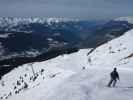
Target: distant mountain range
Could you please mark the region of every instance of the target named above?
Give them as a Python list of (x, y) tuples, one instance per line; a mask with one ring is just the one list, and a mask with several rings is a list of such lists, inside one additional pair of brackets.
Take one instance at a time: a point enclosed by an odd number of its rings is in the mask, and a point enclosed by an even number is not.
[(122, 35), (125, 32), (133, 28), (132, 17), (127, 17), (117, 18), (117, 19), (106, 22), (107, 21), (95, 21), (79, 20), (75, 19), (59, 18), (20, 18), (6, 17), (2, 17), (0, 20), (0, 59), (2, 60), (7, 59), (11, 59), (17, 57), (36, 57), (42, 54), (55, 49), (70, 48), (95, 48), (100, 45), (107, 42), (108, 41)]
[(8, 17), (10, 18), (0, 18), (0, 51), (1, 59), (16, 57), (17, 56), (18, 57), (22, 56), (23, 57), (28, 56), (26, 57), (32, 56), (36, 56), (48, 51), (49, 50), (57, 48), (72, 47), (79, 47), (79, 45), (87, 36), (97, 27), (101, 26), (104, 22), (98, 21), (89, 21), (77, 20), (61, 18), (18, 18), (14, 18)]
[(126, 17), (122, 17), (120, 18), (119, 18), (112, 20), (109, 21), (100, 27), (96, 28), (92, 33), (90, 36), (88, 36), (84, 43), (84, 45), (88, 47), (92, 47), (94, 48), (104, 43), (106, 43), (106, 42), (111, 40), (122, 35), (127, 31), (133, 28), (133, 17), (128, 17), (130, 18)]

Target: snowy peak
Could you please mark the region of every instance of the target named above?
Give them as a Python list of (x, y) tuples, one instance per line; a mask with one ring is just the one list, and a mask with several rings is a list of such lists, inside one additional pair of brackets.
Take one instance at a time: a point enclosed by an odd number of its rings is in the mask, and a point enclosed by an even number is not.
[(120, 17), (115, 19), (114, 21), (126, 21), (131, 24), (133, 24), (133, 17), (129, 16), (131, 17)]
[(34, 18), (33, 17), (27, 18), (11, 17), (1, 17), (0, 20), (0, 24), (5, 23), (18, 25), (16, 24), (22, 24), (35, 23), (41, 23), (41, 24), (45, 23), (49, 23), (49, 24), (53, 22), (57, 23), (61, 22), (74, 21), (79, 21), (77, 19), (73, 20), (75, 19), (61, 18), (42, 18), (38, 17)]
[(56, 24), (64, 22), (72, 22), (79, 21), (75, 19), (61, 18), (43, 18), (37, 17), (35, 18), (31, 17), (27, 18), (15, 17), (0, 17), (0, 30), (3, 31), (13, 31), (17, 32), (15, 31), (21, 31), (19, 30), (23, 31), (21, 30), (27, 26), (28, 27), (30, 27), (31, 24), (37, 24), (49, 26), (55, 24), (56, 22)]

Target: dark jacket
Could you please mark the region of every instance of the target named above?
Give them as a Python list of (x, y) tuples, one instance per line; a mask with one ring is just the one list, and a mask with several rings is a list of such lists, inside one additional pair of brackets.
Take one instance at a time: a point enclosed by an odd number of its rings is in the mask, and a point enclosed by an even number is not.
[(119, 75), (117, 71), (113, 71), (112, 73), (111, 71), (110, 77), (111, 75), (111, 79), (115, 80), (118, 79), (119, 81)]

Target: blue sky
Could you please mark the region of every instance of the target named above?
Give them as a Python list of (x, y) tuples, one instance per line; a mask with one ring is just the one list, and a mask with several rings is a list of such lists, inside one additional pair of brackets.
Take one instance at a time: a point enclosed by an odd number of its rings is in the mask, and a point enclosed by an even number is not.
[(132, 13), (133, 5), (133, 0), (0, 0), (0, 16), (6, 16), (10, 17), (14, 16), (21, 17), (31, 17), (29, 16), (38, 17), (64, 17), (70, 18), (89, 19), (110, 19), (123, 16), (133, 16), (133, 11)]

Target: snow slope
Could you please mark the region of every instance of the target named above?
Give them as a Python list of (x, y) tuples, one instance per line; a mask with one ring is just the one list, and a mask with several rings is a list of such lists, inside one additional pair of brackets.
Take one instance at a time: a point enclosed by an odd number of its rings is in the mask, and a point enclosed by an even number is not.
[(131, 100), (132, 100), (133, 84), (132, 86), (133, 82), (132, 77), (128, 77), (132, 75), (133, 75), (133, 71), (129, 71), (125, 72), (125, 70), (119, 70), (120, 76), (121, 74), (121, 79), (119, 83), (118, 81), (117, 88), (110, 88), (106, 87), (107, 84), (109, 80), (108, 75), (111, 69), (105, 69), (101, 70), (97, 68), (95, 69), (86, 70), (74, 75), (67, 80), (66, 80), (62, 86), (58, 87), (58, 91), (57, 89), (53, 94), (51, 94), (45, 99), (45, 96), (39, 100)]
[(105, 65), (107, 67), (114, 66), (118, 67), (116, 66), (122, 65), (119, 67), (124, 67), (125, 64), (127, 67), (127, 63), (131, 69), (132, 68), (131, 66), (133, 63), (132, 61), (133, 57), (132, 59), (133, 51), (133, 30), (131, 30), (127, 32), (122, 36), (111, 41), (110, 41), (107, 43), (97, 48), (88, 56), (90, 61), (90, 64), (93, 66), (99, 66), (101, 67)]
[[(132, 100), (133, 96), (132, 94), (133, 90), (133, 81), (131, 76), (133, 76), (133, 44), (132, 46), (133, 40), (133, 30), (130, 30), (120, 37), (102, 45), (94, 50), (90, 53), (90, 49), (83, 49), (75, 53), (68, 55), (62, 55), (53, 59), (47, 61), (41, 62), (36, 62), (32, 64), (26, 64), (15, 69), (3, 77), (1, 81), (0, 90), (0, 94), (1, 100)], [(117, 84), (116, 88), (108, 88), (106, 85), (108, 84), (109, 78), (109, 73), (112, 71), (113, 67), (117, 67), (120, 75), (120, 80)], [(35, 78), (33, 74), (31, 67), (33, 67), (35, 71)], [(25, 84), (29, 85), (26, 88)], [(19, 85), (17, 81), (21, 82), (20, 83)]]
[[(54, 98), (54, 100), (132, 100), (133, 96), (132, 94), (133, 90), (133, 81), (131, 76), (133, 75), (133, 71), (132, 67), (133, 63), (133, 54), (132, 56), (133, 48), (133, 44), (132, 46), (133, 38), (133, 30), (129, 30), (131, 31), (127, 32), (122, 36), (103, 45), (95, 49), (92, 53), (88, 55), (89, 62), (88, 65), (88, 69), (75, 74), (70, 77), (60, 87), (54, 93), (49, 95), (46, 99), (43, 98), (39, 100), (51, 100)], [(117, 67), (120, 75), (120, 80), (117, 85), (116, 88), (108, 88), (107, 85), (109, 81), (109, 74), (113, 67)]]
[[(19, 98), (25, 98), (25, 100), (33, 100), (34, 97), (34, 100), (38, 100), (41, 96), (45, 94), (46, 95), (49, 93), (58, 85), (64, 80), (76, 72), (80, 71), (84, 65), (87, 61), (87, 57), (86, 53), (90, 50), (84, 49), (82, 50), (79, 51), (79, 52), (68, 55), (62, 55), (50, 60), (42, 62), (38, 62), (27, 64), (26, 64), (15, 69), (3, 77), (2, 76), (2, 80), (0, 82), (1, 83), (0, 88), (0, 98), (3, 100), (7, 99), (16, 100), (22, 100)], [(34, 75), (32, 72), (32, 66), (34, 70), (36, 78), (34, 80)], [(25, 87), (25, 82), (28, 86), (27, 88), (23, 88)], [(80, 61), (78, 64), (77, 61)], [(39, 91), (39, 93), (36, 92)], [(81, 61), (79, 60), (82, 59)]]

